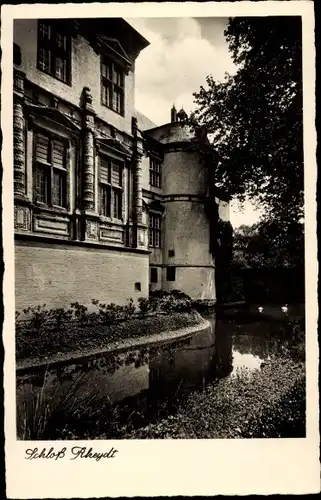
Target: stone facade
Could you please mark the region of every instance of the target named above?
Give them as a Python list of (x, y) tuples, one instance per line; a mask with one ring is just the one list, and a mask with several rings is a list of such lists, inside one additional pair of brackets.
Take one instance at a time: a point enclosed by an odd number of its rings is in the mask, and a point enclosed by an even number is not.
[[(16, 306), (17, 310), (44, 303), (51, 307), (60, 307), (76, 301), (89, 306), (93, 298), (108, 302), (124, 303), (129, 298), (147, 297), (149, 288), (181, 289), (195, 298), (215, 300), (215, 266), (209, 243), (209, 222), (204, 210), (206, 194), (206, 169), (182, 115), (172, 113), (171, 122), (158, 128), (134, 109), (135, 60), (149, 43), (123, 19), (70, 19), (59, 21), (16, 20), (14, 24), (14, 45), (13, 132), (16, 265)], [(224, 217), (228, 217), (228, 202), (216, 201)]]

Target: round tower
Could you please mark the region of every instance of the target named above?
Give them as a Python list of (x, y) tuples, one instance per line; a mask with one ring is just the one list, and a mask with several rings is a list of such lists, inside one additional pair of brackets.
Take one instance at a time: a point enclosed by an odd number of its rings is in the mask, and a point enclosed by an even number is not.
[(214, 259), (210, 251), (210, 232), (209, 221), (204, 209), (204, 198), (207, 191), (208, 178), (199, 152), (195, 146), (194, 136), (186, 123), (187, 115), (182, 108), (176, 115), (176, 120), (166, 125), (160, 129), (157, 139), (163, 143), (164, 147), (163, 176), (163, 201), (165, 209), (163, 219), (164, 238), (163, 243), (163, 289), (169, 291), (175, 289), (183, 291), (194, 299), (211, 300), (216, 300)]

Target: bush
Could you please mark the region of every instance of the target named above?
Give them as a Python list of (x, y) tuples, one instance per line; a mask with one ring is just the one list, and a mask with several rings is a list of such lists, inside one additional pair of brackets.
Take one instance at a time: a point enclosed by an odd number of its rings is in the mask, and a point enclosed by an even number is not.
[(63, 352), (77, 352), (85, 350), (97, 350), (97, 348), (106, 349), (111, 343), (123, 341), (130, 338), (135, 338), (147, 335), (159, 334), (163, 332), (201, 324), (202, 318), (197, 312), (187, 313), (174, 313), (170, 315), (155, 315), (151, 317), (132, 317), (131, 321), (121, 321), (110, 324), (101, 322), (101, 317), (96, 313), (96, 323), (89, 323), (88, 321), (82, 326), (77, 322), (71, 322), (66, 329), (59, 330), (54, 333), (49, 329), (43, 329), (40, 336), (37, 331), (32, 333), (21, 326), (16, 329), (16, 356), (18, 360), (30, 358), (41, 361), (44, 359)]
[(46, 308), (46, 304), (41, 305), (33, 307), (24, 308), (23, 313), (30, 318), (24, 321), (24, 328), (32, 330), (38, 330), (43, 329), (47, 325), (51, 318), (52, 311), (47, 309)]
[(136, 312), (136, 307), (135, 307), (133, 299), (129, 299), (128, 304), (124, 306), (123, 307), (124, 320), (126, 321), (132, 318)]
[(140, 297), (138, 300), (140, 312), (142, 316), (146, 316), (150, 310), (150, 304), (149, 300), (143, 297)]

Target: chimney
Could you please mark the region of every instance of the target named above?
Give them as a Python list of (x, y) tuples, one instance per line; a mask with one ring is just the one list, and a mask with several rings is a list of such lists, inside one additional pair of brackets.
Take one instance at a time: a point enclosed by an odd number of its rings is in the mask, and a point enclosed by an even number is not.
[(171, 121), (172, 123), (177, 121), (177, 113), (174, 103), (173, 106), (171, 109)]

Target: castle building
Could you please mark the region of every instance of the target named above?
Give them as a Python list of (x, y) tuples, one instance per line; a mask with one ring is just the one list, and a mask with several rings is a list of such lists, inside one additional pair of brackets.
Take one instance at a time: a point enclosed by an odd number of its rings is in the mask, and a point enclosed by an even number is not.
[(195, 135), (187, 124), (184, 109), (177, 112), (174, 106), (169, 114), (170, 122), (158, 127), (135, 109), (135, 60), (150, 43), (123, 19), (14, 20), (14, 86), (13, 90), (15, 271), (16, 309), (45, 304), (50, 307), (64, 307), (76, 301), (88, 306), (93, 298), (105, 302), (125, 303), (129, 298), (148, 297), (149, 289), (181, 290), (196, 299), (215, 300), (215, 260), (211, 246), (213, 229), (206, 206), (216, 206), (223, 221), (229, 218), (229, 200), (211, 188), (210, 165), (203, 161), (202, 150), (203, 137)]

